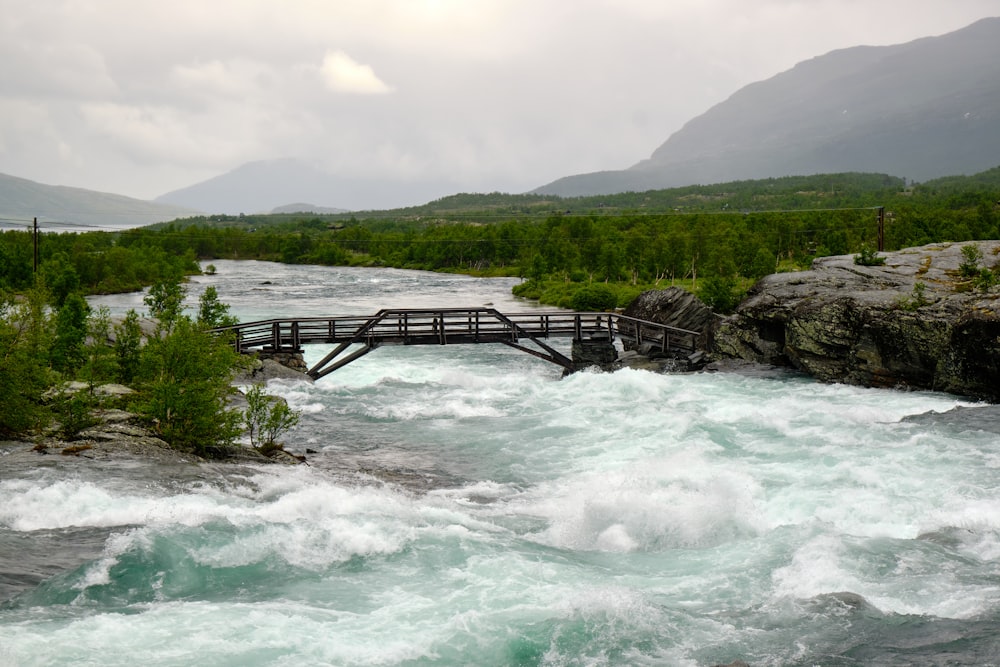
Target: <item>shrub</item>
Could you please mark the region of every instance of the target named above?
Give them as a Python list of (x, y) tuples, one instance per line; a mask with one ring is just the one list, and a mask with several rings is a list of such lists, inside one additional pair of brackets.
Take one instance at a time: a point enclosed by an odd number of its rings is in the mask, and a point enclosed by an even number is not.
[(597, 283), (592, 283), (583, 286), (576, 291), (571, 298), (570, 305), (573, 310), (597, 312), (614, 310), (618, 304), (617, 292), (607, 284)]
[(280, 435), (297, 425), (301, 414), (291, 409), (283, 399), (265, 394), (263, 383), (257, 383), (245, 393), (248, 405), (244, 417), (245, 425), (253, 447), (265, 455), (282, 448), (276, 441)]
[(914, 311), (927, 304), (930, 303), (925, 294), (926, 290), (926, 284), (918, 281), (914, 283), (910, 297), (899, 297), (898, 304), (901, 309), (909, 311)]
[(854, 256), (854, 262), (856, 265), (867, 266), (879, 266), (885, 264), (885, 257), (878, 257), (878, 252), (870, 246), (866, 244), (862, 246), (859, 254)]
[(980, 272), (980, 263), (983, 259), (983, 254), (978, 245), (966, 245), (961, 248), (963, 260), (959, 267), (959, 271), (960, 275), (966, 278), (974, 278), (978, 276)]
[(698, 293), (699, 298), (715, 312), (725, 314), (733, 312), (740, 301), (741, 296), (737, 291), (737, 281), (735, 277), (729, 276), (711, 276), (703, 281)]

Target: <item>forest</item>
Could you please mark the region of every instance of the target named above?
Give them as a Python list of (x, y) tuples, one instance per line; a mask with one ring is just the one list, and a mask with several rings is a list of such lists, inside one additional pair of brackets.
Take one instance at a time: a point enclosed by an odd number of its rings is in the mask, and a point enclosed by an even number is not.
[[(67, 292), (77, 287), (87, 293), (134, 290), (170, 276), (199, 272), (199, 264), (216, 259), (253, 259), (302, 264), (376, 266), (523, 277), (516, 293), (557, 306), (623, 306), (643, 289), (678, 285), (694, 291), (719, 311), (731, 310), (751, 283), (769, 273), (807, 268), (814, 257), (858, 252), (877, 246), (880, 208), (884, 215), (884, 250), (890, 250), (934, 242), (1000, 238), (1000, 167), (983, 173), (912, 185), (887, 175), (854, 173), (778, 178), (595, 197), (561, 198), (539, 195), (459, 194), (407, 209), (323, 215), (295, 214), (196, 217), (126, 231), (41, 234), (38, 272), (52, 291)], [(27, 231), (0, 234), (0, 289), (21, 290), (33, 283), (33, 240)], [(600, 296), (595, 303), (573, 298), (580, 292)]]
[[(753, 181), (593, 198), (561, 199), (531, 195), (457, 195), (405, 210), (329, 215), (210, 216), (115, 232), (43, 233), (10, 230), (0, 234), (0, 438), (53, 430), (68, 438), (90, 425), (95, 407), (104, 405), (94, 390), (102, 382), (120, 382), (138, 389), (127, 405), (174, 447), (203, 456), (226, 455), (242, 427), (296, 418), (258, 393), (247, 395), (258, 403), (244, 418), (226, 407), (230, 377), (243, 362), (228, 343), (212, 333), (214, 327), (233, 321), (211, 286), (203, 293), (196, 318), (181, 312), (185, 276), (211, 270), (212, 259), (252, 259), (302, 264), (376, 266), (523, 277), (514, 293), (546, 303), (581, 310), (606, 310), (624, 306), (642, 290), (676, 284), (693, 291), (718, 312), (732, 311), (749, 285), (766, 274), (807, 268), (816, 256), (856, 253), (867, 262), (876, 262), (880, 219), (885, 251), (935, 242), (1000, 238), (1000, 168), (972, 176), (950, 178), (913, 186), (884, 175), (844, 174)], [(151, 285), (144, 302), (156, 323), (155, 332), (142, 334), (135, 310), (121, 322), (112, 322), (106, 311), (91, 311), (85, 294), (132, 291)], [(57, 389), (75, 379), (87, 388), (73, 393)], [(1000, 281), (993, 272), (982, 284), (992, 291)]]

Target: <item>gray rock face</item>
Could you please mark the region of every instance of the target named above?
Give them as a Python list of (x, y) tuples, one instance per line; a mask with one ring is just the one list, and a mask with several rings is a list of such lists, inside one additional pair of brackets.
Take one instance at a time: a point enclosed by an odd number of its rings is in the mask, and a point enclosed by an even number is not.
[(995, 402), (1000, 400), (1000, 293), (994, 287), (984, 293), (961, 275), (960, 266), (968, 261), (961, 248), (975, 244), (982, 252), (981, 268), (992, 268), (998, 261), (1000, 241), (935, 244), (883, 254), (884, 266), (859, 266), (851, 255), (817, 259), (810, 271), (769, 275), (757, 283), (734, 315), (724, 319), (714, 331), (708, 344), (714, 355), (797, 368), (821, 380), (868, 386), (940, 390)]
[(709, 341), (709, 332), (718, 326), (720, 318), (700, 300), (688, 291), (675, 287), (671, 287), (663, 290), (651, 290), (642, 293), (623, 311), (623, 315), (652, 322), (703, 333), (698, 342), (698, 347), (705, 349)]

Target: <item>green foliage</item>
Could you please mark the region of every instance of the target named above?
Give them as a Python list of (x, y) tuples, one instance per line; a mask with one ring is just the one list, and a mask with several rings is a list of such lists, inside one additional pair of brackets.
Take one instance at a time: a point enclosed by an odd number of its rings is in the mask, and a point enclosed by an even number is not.
[(102, 306), (95, 311), (91, 308), (90, 315), (87, 321), (87, 331), (88, 341), (84, 348), (84, 363), (78, 375), (92, 387), (101, 382), (108, 382), (117, 381), (119, 373), (115, 351), (111, 344), (111, 322), (109, 310), (106, 306)]
[(174, 323), (183, 314), (183, 303), (185, 291), (178, 278), (174, 277), (158, 281), (151, 286), (148, 293), (143, 299), (144, 303), (149, 309), (150, 316), (157, 319), (159, 325), (167, 330), (171, 329)]
[(138, 380), (143, 412), (153, 423), (161, 436), (174, 448), (204, 456), (223, 455), (240, 433), (240, 414), (227, 406), (232, 390), (230, 383), (240, 362), (239, 355), (223, 341), (213, 336), (186, 316), (178, 316), (169, 331), (161, 328), (159, 335), (151, 337), (142, 349)]
[(78, 292), (80, 288), (80, 279), (74, 265), (65, 252), (58, 252), (53, 257), (42, 263), (41, 268), (41, 275), (50, 292), (52, 303), (56, 308), (61, 308), (70, 294)]
[(90, 309), (84, 298), (77, 293), (71, 293), (65, 299), (56, 316), (55, 338), (51, 351), (51, 361), (54, 369), (65, 374), (71, 375), (83, 365), (85, 358), (85, 345), (87, 334), (87, 321)]
[(45, 426), (50, 419), (50, 415), (42, 400), (42, 394), (50, 387), (54, 380), (49, 369), (48, 358), (50, 343), (50, 317), (45, 306), (49, 296), (43, 289), (29, 289), (18, 302), (7, 296), (0, 297), (0, 435), (12, 436)]
[(198, 323), (205, 328), (214, 328), (234, 325), (239, 323), (238, 318), (230, 314), (228, 305), (220, 301), (215, 287), (210, 285), (204, 291), (199, 299)]
[(54, 401), (55, 416), (59, 423), (59, 432), (62, 437), (70, 439), (77, 437), (81, 431), (97, 423), (97, 419), (93, 416), (93, 410), (98, 405), (92, 393), (86, 390), (74, 391), (59, 391), (57, 398)]
[(961, 249), (963, 260), (959, 267), (959, 271), (960, 275), (966, 278), (973, 278), (979, 275), (980, 271), (980, 264), (983, 259), (983, 254), (981, 249), (978, 245), (972, 244), (963, 246)]
[(253, 447), (265, 453), (276, 446), (278, 437), (298, 424), (300, 417), (300, 413), (291, 409), (284, 400), (266, 394), (263, 383), (256, 383), (245, 393), (248, 405), (244, 417), (245, 425)]
[(617, 292), (607, 284), (597, 283), (592, 283), (580, 287), (571, 298), (570, 306), (573, 310), (587, 312), (598, 312), (614, 310), (618, 304)]
[(974, 287), (978, 290), (985, 293), (989, 291), (1000, 282), (1000, 278), (995, 271), (985, 268), (981, 268), (976, 274), (972, 281)]
[(142, 333), (138, 315), (135, 310), (129, 310), (121, 323), (115, 325), (113, 350), (117, 361), (117, 378), (120, 383), (131, 384), (139, 369)]
[(915, 311), (924, 306), (930, 303), (926, 295), (926, 284), (921, 281), (915, 282), (909, 297), (900, 297), (897, 302), (899, 307), (903, 310), (910, 311)]
[(856, 265), (867, 266), (880, 266), (885, 264), (885, 258), (878, 256), (878, 251), (867, 244), (863, 246), (858, 254), (854, 256), (854, 262)]
[(733, 312), (742, 298), (742, 294), (737, 290), (738, 282), (735, 276), (726, 276), (714, 275), (702, 281), (698, 293), (699, 298), (715, 312), (725, 314)]

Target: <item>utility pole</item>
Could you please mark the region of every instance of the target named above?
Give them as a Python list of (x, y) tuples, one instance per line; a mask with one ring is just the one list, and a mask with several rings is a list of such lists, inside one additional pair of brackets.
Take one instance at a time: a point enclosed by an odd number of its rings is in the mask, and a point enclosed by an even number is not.
[(34, 274), (37, 274), (39, 267), (39, 233), (37, 216), (33, 218), (33, 268)]
[(878, 219), (877, 248), (878, 252), (884, 252), (885, 228), (885, 210), (884, 206), (880, 206), (877, 208), (878, 214)]

